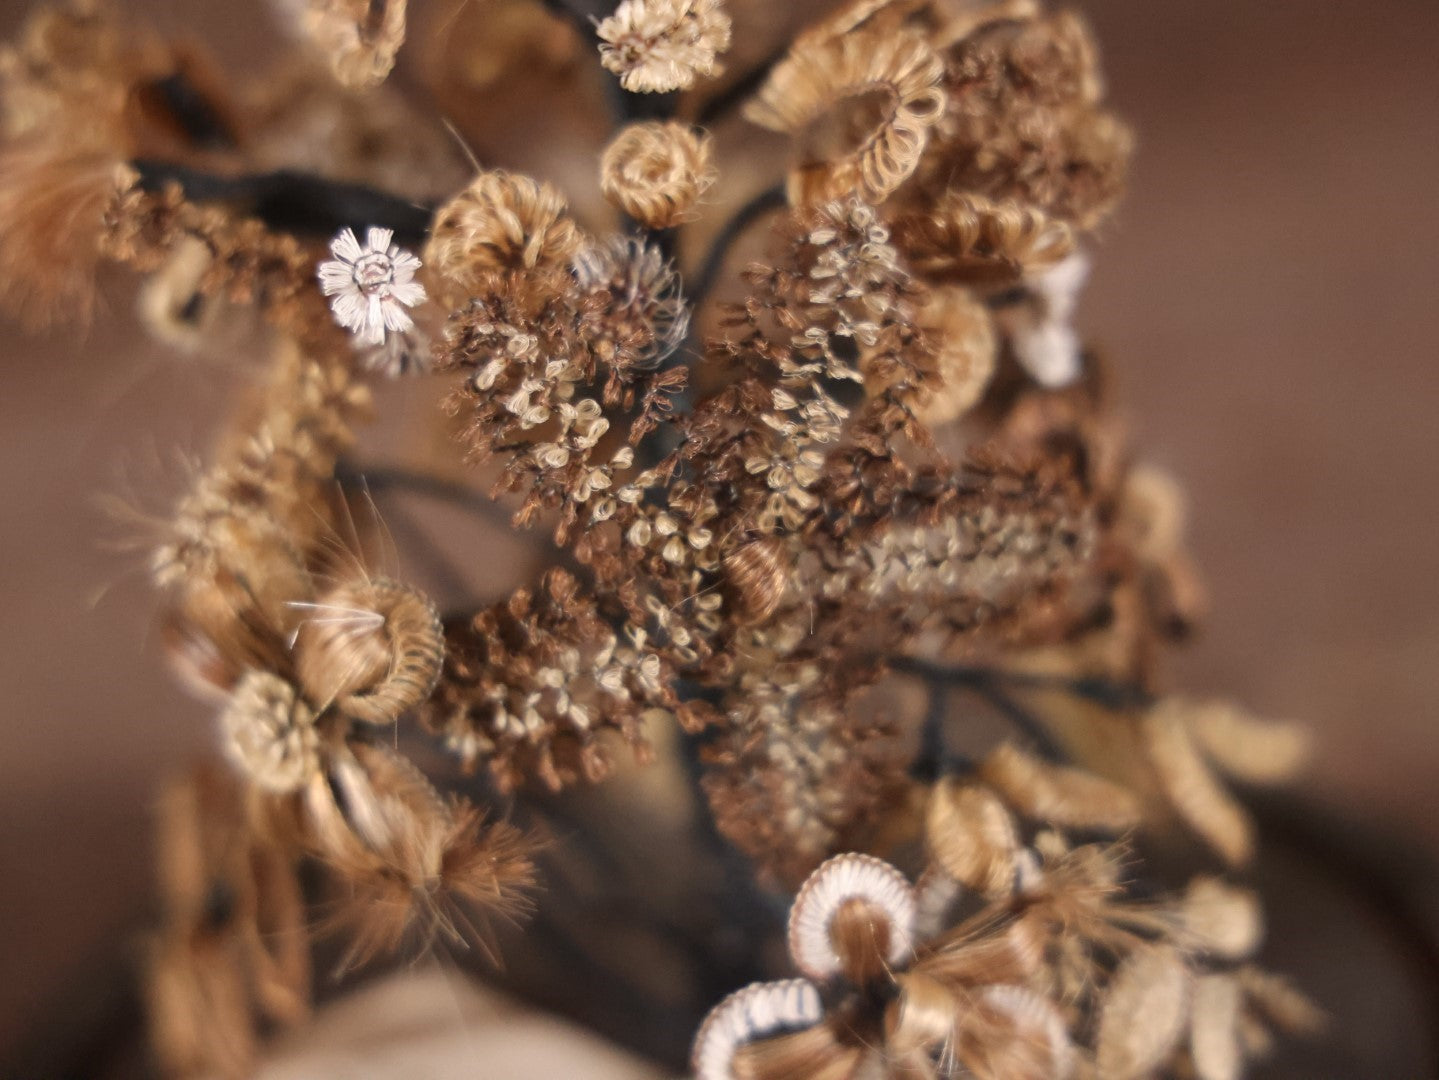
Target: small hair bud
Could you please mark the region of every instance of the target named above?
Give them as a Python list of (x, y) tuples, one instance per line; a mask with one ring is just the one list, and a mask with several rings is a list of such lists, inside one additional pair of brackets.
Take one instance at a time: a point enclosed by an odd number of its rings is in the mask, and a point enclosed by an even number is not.
[(584, 325), (589, 348), (602, 361), (618, 371), (654, 371), (680, 347), (690, 327), (690, 314), (676, 269), (658, 247), (630, 237), (618, 236), (585, 248), (574, 260), (573, 269), (578, 285), (586, 293), (599, 301)]
[(320, 768), (319, 737), (314, 724), (315, 714), (299, 696), (296, 688), (276, 674), (252, 669), (240, 677), (220, 715), (220, 724), (226, 738), (225, 747), (230, 758), (260, 787), (276, 793), (288, 793), (300, 789)]
[(712, 138), (678, 122), (647, 121), (628, 125), (608, 145), (601, 160), (601, 188), (610, 203), (648, 228), (667, 229), (692, 219), (695, 202), (712, 186), (717, 176), (713, 165)]
[(788, 1030), (812, 1027), (823, 1019), (823, 1008), (818, 992), (810, 982), (801, 978), (776, 982), (752, 984), (728, 996), (710, 1011), (699, 1029), (693, 1047), (691, 1061), (696, 1080), (733, 1080), (732, 1065), (737, 1051), (747, 1043)]
[(583, 247), (583, 234), (569, 214), (563, 194), (550, 184), (497, 170), (480, 173), (471, 184), (437, 211), (424, 252), (424, 261), (452, 287), (454, 301), (467, 298), (485, 272), (500, 269), (530, 269), (566, 266)]
[(328, 61), (337, 80), (346, 87), (359, 89), (377, 85), (387, 77), (393, 67), (397, 53), (405, 38), (407, 0), (308, 0), (307, 8), (300, 19), (301, 28)]
[(746, 119), (770, 130), (805, 136), (802, 159), (789, 178), (789, 193), (792, 203), (814, 204), (855, 195), (878, 205), (916, 171), (933, 127), (945, 115), (946, 99), (941, 84), (945, 65), (921, 36), (907, 33), (881, 36), (854, 34), (796, 44), (745, 109)]
[(736, 606), (745, 621), (751, 623), (762, 623), (775, 613), (783, 598), (792, 573), (787, 546), (783, 537), (771, 536), (746, 542), (723, 557), (723, 566), (729, 586), (735, 596)]
[(308, 613), (296, 633), (294, 648), (297, 672), (309, 698), (321, 707), (335, 706), (340, 712), (362, 722), (387, 725), (428, 698), (439, 676), (445, 645), (439, 613), (432, 602), (416, 589), (387, 579), (377, 579), (340, 586), (313, 603), (296, 604)]
[(913, 952), (916, 906), (913, 888), (901, 872), (882, 860), (868, 855), (846, 854), (829, 859), (811, 874), (799, 891), (790, 911), (788, 939), (791, 956), (800, 971), (815, 980), (825, 980), (841, 974), (858, 986), (907, 961)]

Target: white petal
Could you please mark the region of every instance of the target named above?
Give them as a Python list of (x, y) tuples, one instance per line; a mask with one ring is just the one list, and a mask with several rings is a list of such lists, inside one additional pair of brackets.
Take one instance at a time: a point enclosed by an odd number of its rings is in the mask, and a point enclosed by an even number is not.
[(413, 321), (403, 306), (393, 301), (381, 301), (380, 305), (383, 315), (385, 329), (392, 331), (405, 331), (414, 326)]
[(344, 227), (331, 242), (330, 249), (337, 259), (350, 263), (357, 261), (364, 253), (352, 229)]
[(331, 306), (337, 322), (343, 327), (352, 331), (359, 331), (364, 325), (367, 308), (366, 298), (357, 290), (351, 290), (339, 294), (332, 301)]
[(357, 335), (362, 342), (368, 344), (379, 344), (384, 340), (385, 324), (383, 302), (377, 297), (370, 296), (365, 307), (362, 324), (358, 329)]
[(409, 280), (413, 275), (423, 264), (417, 256), (401, 248), (395, 248), (390, 256), (396, 281)]
[(403, 305), (412, 307), (427, 300), (427, 294), (422, 284), (411, 281), (397, 281), (390, 286), (390, 294), (393, 299)]
[(320, 265), (318, 276), (324, 295), (331, 295), (356, 287), (352, 269), (348, 264), (338, 261), (329, 261)]
[(393, 237), (393, 230), (387, 228), (371, 227), (367, 233), (367, 247), (369, 251), (377, 253), (387, 253)]

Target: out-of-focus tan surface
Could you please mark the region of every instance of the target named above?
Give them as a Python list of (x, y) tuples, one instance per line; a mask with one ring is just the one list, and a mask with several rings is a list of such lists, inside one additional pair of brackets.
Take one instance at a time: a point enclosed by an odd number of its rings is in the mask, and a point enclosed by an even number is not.
[(297, 1037), (280, 1038), (269, 1054), (256, 1080), (314, 1080), (321, 1077), (363, 1076), (367, 1080), (523, 1080), (547, 1080), (581, 1071), (585, 1080), (661, 1080), (664, 1074), (574, 1026), (521, 1007), (501, 995), (482, 988), (460, 971), (426, 965), (373, 983), (320, 1012)]
[(1263, 713), (1307, 718), (1320, 738), (1311, 787), (1439, 844), (1439, 816), (1431, 794), (1439, 774), (1439, 433), (1439, 304), (1439, 206), (1432, 193), (1439, 170), (1439, 83), (1430, 48), (1439, 33), (1439, 5), (1423, 2), (1097, 2), (1088, 7), (1104, 48), (1112, 98), (1138, 127), (1140, 142), (1130, 193), (1099, 252), (1081, 323), (1114, 360), (1140, 452), (1177, 474), (1191, 494), (1192, 547), (1212, 589), (1213, 613), (1204, 635), (1177, 666), (1186, 689), (1235, 695)]
[[(1439, 848), (1432, 792), (1439, 759), (1432, 704), (1439, 696), (1439, 442), (1435, 436), (1439, 206), (1432, 194), (1439, 171), (1439, 86), (1431, 53), (1439, 34), (1439, 7), (1430, 0), (1097, 0), (1087, 6), (1105, 49), (1113, 101), (1139, 128), (1140, 149), (1129, 200), (1104, 236), (1081, 324), (1113, 359), (1142, 453), (1177, 474), (1192, 494), (1192, 544), (1211, 585), (1215, 610), (1204, 635), (1176, 665), (1176, 683), (1194, 692), (1234, 695), (1264, 713), (1310, 719), (1320, 740), (1309, 787), (1324, 799)], [(6, 703), (0, 761), (0, 1022), (0, 1047), (11, 1041), (64, 979), (140, 910), (148, 883), (148, 809), (157, 778), (209, 739), (208, 716), (166, 678), (151, 629), (153, 606), (136, 558), (103, 550), (95, 494), (119, 489), (124, 472), (136, 488), (177, 485), (174, 451), (200, 454), (225, 401), (211, 371), (223, 358), (171, 359), (140, 340), (127, 313), (119, 310), (92, 327), (35, 341), (7, 324), (0, 416), (0, 585), (7, 617), (0, 633), (0, 701)], [(168, 23), (263, 42), (266, 29), (247, 5), (157, 3)], [(3, 2), (0, 29), (10, 33), (25, 5)], [(122, 305), (128, 291), (111, 281), (106, 292)]]

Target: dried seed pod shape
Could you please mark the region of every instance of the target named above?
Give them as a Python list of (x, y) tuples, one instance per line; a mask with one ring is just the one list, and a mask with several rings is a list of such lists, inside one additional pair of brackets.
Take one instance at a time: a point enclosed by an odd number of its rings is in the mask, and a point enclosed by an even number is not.
[(909, 34), (879, 36), (858, 34), (795, 47), (774, 71), (759, 95), (746, 106), (745, 117), (764, 127), (803, 137), (802, 160), (788, 181), (790, 200), (796, 204), (824, 202), (857, 194), (867, 202), (880, 203), (915, 171), (933, 126), (943, 114), (946, 99), (939, 85), (944, 65), (921, 37)]
[(1190, 1051), (1197, 1080), (1238, 1080), (1242, 1073), (1243, 1057), (1239, 1034), (1240, 1012), (1243, 994), (1238, 981), (1230, 974), (1203, 975), (1195, 980), (1190, 1023)]
[(846, 854), (829, 859), (813, 872), (800, 889), (791, 908), (788, 930), (789, 951), (798, 970), (815, 980), (826, 980), (842, 973), (857, 986), (908, 960), (913, 951), (916, 904), (913, 888), (901, 872), (884, 861), (868, 855)]
[(945, 780), (936, 784), (930, 799), (926, 820), (926, 842), (936, 863), (959, 882), (992, 896), (1007, 895), (1014, 885), (1020, 842), (1013, 818), (995, 793), (984, 786)]
[(1139, 825), (1141, 817), (1139, 801), (1131, 792), (1108, 781), (1076, 768), (1054, 765), (1033, 756), (1011, 743), (1003, 743), (992, 752), (980, 767), (979, 775), (1013, 807), (1028, 818), (1063, 828), (1077, 828), (1121, 832)]
[(414, 588), (385, 578), (348, 583), (323, 595), (316, 603), (302, 605), (309, 613), (297, 632), (294, 648), (297, 674), (309, 698), (322, 707), (333, 705), (347, 716), (367, 723), (388, 724), (429, 697), (438, 679), (444, 654), (443, 630), (437, 609), (427, 597)]
[(1179, 951), (1165, 945), (1149, 945), (1134, 950), (1116, 969), (1105, 991), (1096, 1038), (1097, 1075), (1116, 1080), (1130, 1080), (1147, 1075), (1164, 1061), (1182, 1034), (1188, 1015), (1191, 980), (1189, 971)]
[(279, 676), (269, 672), (251, 670), (240, 677), (220, 715), (220, 725), (224, 734), (227, 754), (259, 787), (278, 793), (294, 792), (305, 785), (320, 769), (320, 739), (315, 727), (315, 714), (300, 697), (295, 687)]
[(1264, 933), (1262, 909), (1257, 896), (1250, 890), (1231, 885), (1217, 878), (1197, 877), (1190, 882), (1180, 903), (1179, 914), (1183, 932), (1196, 948), (1212, 956), (1231, 961), (1246, 959), (1258, 948)]
[(1314, 1033), (1322, 1029), (1327, 1019), (1323, 1010), (1309, 997), (1294, 987), (1287, 978), (1267, 972), (1252, 965), (1246, 965), (1239, 968), (1235, 974), (1244, 992), (1247, 1004), (1258, 1010), (1265, 1019), (1283, 1031), (1293, 1034)]
[(1231, 864), (1242, 864), (1252, 856), (1254, 848), (1253, 827), (1245, 810), (1221, 783), (1199, 753), (1189, 731), (1189, 706), (1183, 701), (1169, 698), (1161, 701), (1142, 720), (1142, 732), (1145, 748), (1168, 801), (1188, 825)]
[(584, 244), (582, 232), (568, 214), (567, 203), (559, 191), (549, 184), (498, 170), (481, 172), (465, 190), (437, 210), (423, 259), (462, 299), (476, 288), (483, 272), (498, 269), (529, 269), (567, 265)]
[(819, 1023), (823, 1016), (823, 1007), (818, 993), (811, 983), (801, 978), (776, 982), (752, 984), (726, 997), (707, 1015), (696, 1036), (692, 1051), (691, 1064), (697, 1080), (733, 1080), (731, 1067), (737, 1050), (747, 1043), (789, 1029), (807, 1028)]
[(667, 92), (690, 88), (698, 75), (711, 76), (721, 73), (715, 58), (730, 46), (731, 23), (719, 0), (623, 0), (610, 16), (601, 21), (596, 28), (603, 65), (620, 77), (622, 88), (635, 93)]
[(1258, 718), (1228, 701), (1195, 702), (1190, 706), (1189, 731), (1196, 744), (1211, 761), (1226, 774), (1250, 783), (1275, 783), (1290, 779), (1302, 767), (1309, 753), (1311, 741), (1308, 730), (1298, 722)]
[(763, 623), (776, 611), (786, 591), (792, 572), (787, 544), (781, 536), (769, 536), (744, 543), (724, 556), (722, 562), (728, 585), (733, 595), (735, 608), (746, 623)]
[(712, 138), (680, 122), (647, 121), (627, 125), (608, 145), (601, 159), (600, 174), (602, 190), (610, 203), (647, 227), (665, 229), (693, 219), (693, 205), (713, 184), (718, 174), (713, 165)]

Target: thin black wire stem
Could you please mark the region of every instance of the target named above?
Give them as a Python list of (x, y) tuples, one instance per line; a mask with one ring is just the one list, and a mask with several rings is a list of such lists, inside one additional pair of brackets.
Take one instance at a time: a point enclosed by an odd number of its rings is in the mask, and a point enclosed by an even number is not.
[[(368, 490), (372, 494), (390, 490), (407, 492), (448, 504), (487, 523), (500, 527), (512, 534), (516, 529), (510, 512), (501, 504), (459, 483), (398, 466), (360, 467), (346, 462), (336, 468), (335, 477), (344, 491)], [(426, 546), (431, 558), (427, 565), (448, 588), (461, 580), (457, 573), (447, 573), (434, 559), (442, 559), (448, 567), (452, 561), (442, 555), (432, 539), (412, 521), (408, 521), (407, 534)], [(580, 579), (587, 580), (589, 572), (567, 548), (558, 548), (556, 565), (561, 566)], [(456, 594), (464, 600), (444, 608), (445, 617), (466, 618), (473, 614), (472, 593), (467, 587)]]
[(784, 207), (787, 203), (784, 184), (780, 182), (758, 193), (738, 209), (719, 231), (693, 277), (688, 297), (696, 314), (707, 300), (725, 260), (734, 244), (753, 224), (768, 214)]
[(189, 200), (202, 201), (222, 200), (240, 204), (246, 212), (275, 229), (300, 235), (330, 237), (342, 227), (361, 229), (372, 226), (391, 228), (398, 242), (414, 247), (426, 237), (434, 208), (368, 186), (332, 180), (312, 174), (286, 169), (269, 172), (221, 176), (170, 162), (142, 159), (130, 163), (139, 174), (141, 188), (155, 193), (176, 182)]
[(934, 683), (967, 688), (974, 688), (988, 685), (1037, 690), (1056, 690), (1080, 697), (1115, 711), (1142, 709), (1153, 704), (1153, 695), (1140, 687), (1095, 677), (1074, 677), (1017, 672), (979, 666), (947, 665), (914, 657), (898, 656), (886, 661), (893, 671), (917, 676)]
[[(1048, 761), (1062, 763), (1068, 761), (1068, 756), (1041, 719), (1006, 693), (1006, 673), (979, 667), (952, 667), (910, 657), (894, 657), (890, 662), (891, 670), (920, 677), (930, 686), (932, 693), (940, 687), (959, 688), (975, 694), (985, 701), (1032, 743), (1036, 751)], [(942, 717), (934, 724), (942, 733)], [(1056, 685), (1063, 689), (1070, 687), (1062, 681)], [(942, 745), (939, 751), (941, 758), (944, 752)], [(926, 737), (935, 737), (926, 730)], [(926, 725), (932, 721), (926, 716)]]
[(728, 118), (732, 111), (756, 92), (765, 82), (774, 68), (790, 52), (790, 43), (786, 40), (760, 63), (706, 101), (701, 106), (695, 122), (701, 127), (712, 127)]
[(944, 724), (947, 716), (951, 695), (949, 685), (931, 682), (928, 686), (928, 699), (926, 712), (921, 725), (919, 750), (909, 769), (910, 776), (921, 782), (932, 782), (949, 771), (948, 755), (944, 733)]
[(197, 146), (209, 149), (234, 149), (238, 144), (237, 134), (222, 110), (202, 92), (183, 70), (177, 70), (142, 86), (141, 93), (149, 92), (158, 99), (189, 140)]
[(591, 42), (596, 39), (596, 19), (600, 16), (602, 9), (606, 11), (613, 5), (607, 4), (591, 4), (578, 0), (541, 0), (543, 6), (553, 14), (569, 23), (580, 32), (582, 37)]
[[(613, 74), (606, 70), (604, 74), (607, 96), (614, 119), (616, 129), (624, 124), (638, 120), (667, 119), (674, 115), (679, 100), (676, 93), (642, 94), (626, 91)], [(557, 17), (569, 23), (580, 35), (593, 52), (598, 45), (597, 25), (601, 18), (610, 14), (616, 5), (612, 0), (541, 0), (544, 7)]]
[(372, 492), (399, 490), (434, 499), (451, 505), (496, 524), (512, 527), (511, 515), (503, 505), (460, 483), (399, 466), (362, 466), (351, 463), (343, 463), (336, 469), (335, 478), (346, 491), (367, 488)]
[(1069, 757), (1041, 719), (1006, 694), (1001, 687), (992, 682), (978, 682), (970, 688), (988, 703), (1027, 739), (1032, 743), (1036, 752), (1047, 761), (1054, 763), (1069, 763)]

